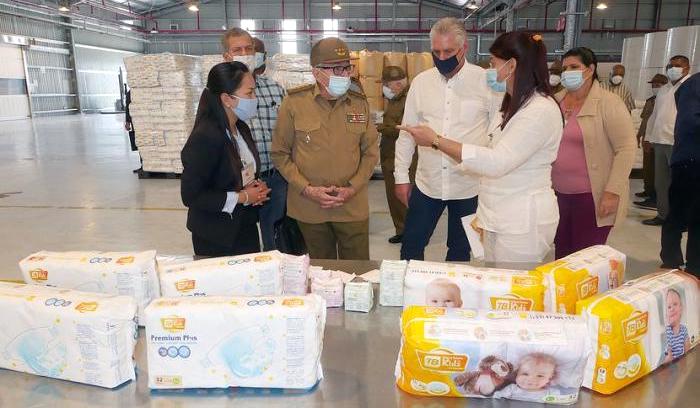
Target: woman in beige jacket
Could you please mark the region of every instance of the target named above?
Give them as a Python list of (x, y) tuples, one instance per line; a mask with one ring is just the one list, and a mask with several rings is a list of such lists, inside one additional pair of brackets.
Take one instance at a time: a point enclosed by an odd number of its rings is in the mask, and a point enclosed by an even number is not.
[(633, 164), (636, 146), (633, 126), (629, 112), (620, 97), (601, 88), (598, 83), (596, 70), (598, 62), (595, 55), (589, 48), (579, 47), (568, 51), (563, 58), (562, 84), (566, 89), (556, 95), (564, 114), (565, 126), (557, 160), (553, 163), (552, 180), (559, 206), (560, 220), (555, 239), (555, 253), (557, 259), (592, 245), (604, 244), (613, 225), (624, 219), (628, 203), (629, 185), (628, 179)]

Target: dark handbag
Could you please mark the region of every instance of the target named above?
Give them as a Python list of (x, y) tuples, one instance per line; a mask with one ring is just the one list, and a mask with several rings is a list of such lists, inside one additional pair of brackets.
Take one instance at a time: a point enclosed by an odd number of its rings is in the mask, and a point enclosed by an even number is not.
[(276, 223), (274, 227), (274, 238), (276, 249), (284, 253), (294, 255), (302, 255), (308, 252), (305, 242), (296, 220), (287, 216), (286, 216)]

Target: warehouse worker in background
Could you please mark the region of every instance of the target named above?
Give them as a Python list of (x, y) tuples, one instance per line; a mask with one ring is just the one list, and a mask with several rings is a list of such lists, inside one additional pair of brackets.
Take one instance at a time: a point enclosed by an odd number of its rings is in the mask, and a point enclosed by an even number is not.
[(683, 263), (683, 253), (681, 249), (682, 230), (687, 227), (688, 235), (686, 249), (686, 271), (700, 277), (700, 88), (700, 74), (696, 73), (688, 78), (678, 89), (675, 93), (675, 98), (678, 109), (674, 131), (674, 146), (670, 161), (672, 179), (669, 194), (669, 212), (662, 228), (661, 250), (662, 268), (679, 268)]
[(552, 88), (552, 94), (556, 94), (564, 89), (563, 85), (561, 84), (562, 64), (560, 60), (556, 60), (551, 63), (548, 70), (549, 72), (549, 83)]
[(369, 106), (365, 96), (350, 89), (352, 68), (348, 46), (338, 38), (329, 37), (318, 41), (311, 49), (310, 62), (316, 83), (294, 88), (283, 102), (273, 137), (272, 158), (276, 166), (289, 183), (287, 206), (289, 216), (296, 219), (311, 257), (318, 259), (369, 259), (369, 218), (368, 183), (378, 159), (377, 131), (371, 120)]
[[(125, 100), (125, 116), (124, 129), (128, 132), (131, 150), (133, 152), (138, 152), (138, 148), (136, 144), (135, 137), (135, 132), (132, 120), (130, 113), (131, 95), (131, 90), (127, 88), (127, 84), (124, 84)], [(133, 170), (133, 173), (138, 174), (139, 178), (143, 173), (143, 161), (139, 155), (139, 159), (141, 164), (140, 168)]]
[[(272, 141), (272, 134), (276, 124), (278, 112), (286, 91), (275, 81), (258, 74), (261, 67), (256, 62), (256, 48), (253, 37), (246, 31), (239, 28), (234, 28), (227, 31), (222, 38), (222, 44), (224, 48), (224, 57), (226, 61), (237, 61), (245, 63), (255, 75), (255, 91), (258, 101), (256, 116), (247, 121), (256, 144), (260, 157), (260, 178), (271, 189), (270, 200), (261, 207), (259, 212), (261, 233), (264, 251), (276, 249), (274, 234), (275, 224), (283, 218), (285, 214), (287, 185), (286, 181), (274, 167), (270, 156)], [(258, 47), (264, 55), (264, 44)]]
[[(430, 33), (432, 54), (435, 67), (422, 72), (413, 79), (406, 101), (403, 122), (403, 126), (427, 125), (436, 132), (460, 143), (484, 146), (488, 143), (488, 123), (496, 113), (504, 94), (493, 92), (487, 85), (485, 70), (466, 61), (468, 47), (466, 31), (462, 20), (449, 17), (438, 20), (433, 26)], [(438, 145), (418, 147), (418, 162), (415, 180), (416, 185), (412, 187), (409, 171), (417, 145), (409, 133), (402, 130), (396, 143), (395, 172), (396, 187), (395, 192), (398, 198), (408, 209), (401, 251), (401, 259), (424, 259), (424, 251), (444, 210), (448, 209), (447, 261), (468, 261), (470, 257), (470, 246), (461, 222), (462, 218), (476, 212), (479, 177), (459, 167), (459, 162), (440, 152)]]
[(264, 42), (258, 38), (256, 36), (253, 40), (255, 52), (255, 66), (254, 75), (259, 76), (265, 75), (266, 67), (266, 62), (267, 54)]
[(654, 154), (652, 145), (644, 139), (645, 137), (648, 121), (653, 112), (657, 95), (661, 87), (668, 83), (667, 77), (661, 74), (655, 74), (653, 78), (648, 82), (652, 88), (652, 96), (647, 99), (640, 115), (641, 123), (637, 133), (637, 137), (638, 147), (642, 145), (643, 151), (643, 170), (644, 190), (634, 195), (638, 197), (645, 198), (645, 200), (633, 202), (634, 204), (642, 208), (657, 210), (656, 199), (656, 194), (654, 184)]
[[(393, 244), (400, 243), (402, 239), (406, 215), (407, 207), (399, 201), (394, 192), (395, 185), (394, 174), (395, 144), (400, 132), (396, 127), (402, 123), (406, 98), (409, 89), (407, 76), (404, 70), (397, 66), (387, 66), (382, 71), (383, 93), (388, 102), (384, 112), (382, 124), (378, 125), (378, 130), (381, 134), (380, 151), (380, 162), (384, 179), (388, 205), (396, 233), (388, 241)], [(409, 174), (411, 182), (414, 183), (417, 157), (414, 157)]]
[(643, 225), (658, 226), (663, 224), (668, 214), (669, 209), (668, 194), (671, 178), (670, 164), (674, 141), (674, 133), (677, 111), (675, 96), (676, 91), (688, 77), (690, 66), (688, 58), (680, 54), (671, 58), (666, 68), (666, 74), (670, 82), (662, 87), (657, 96), (654, 110), (648, 122), (645, 140), (651, 143), (654, 150), (655, 172), (655, 186), (657, 198), (657, 216), (653, 218), (642, 221)]
[(616, 64), (613, 68), (607, 81), (601, 81), (600, 83), (602, 88), (620, 97), (630, 113), (635, 107), (635, 102), (631, 92), (627, 86), (623, 83), (625, 72), (625, 67), (621, 64)]

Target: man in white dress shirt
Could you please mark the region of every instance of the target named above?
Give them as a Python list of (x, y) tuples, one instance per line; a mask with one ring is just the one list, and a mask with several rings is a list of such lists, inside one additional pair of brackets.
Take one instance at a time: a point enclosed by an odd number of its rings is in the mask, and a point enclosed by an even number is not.
[(661, 88), (657, 96), (653, 113), (648, 122), (645, 140), (651, 143), (654, 149), (655, 177), (655, 187), (657, 195), (657, 205), (658, 213), (656, 217), (642, 221), (644, 225), (658, 226), (662, 225), (668, 214), (669, 208), (669, 200), (668, 195), (671, 178), (670, 161), (674, 143), (674, 129), (677, 112), (675, 96), (676, 91), (687, 78), (690, 70), (689, 58), (681, 55), (671, 57), (665, 71), (670, 82)]
[[(442, 18), (432, 27), (430, 35), (433, 58), (435, 67), (419, 74), (413, 81), (407, 98), (403, 120), (403, 126), (428, 125), (439, 134), (460, 142), (484, 146), (488, 143), (487, 130), (490, 117), (497, 113), (503, 94), (494, 93), (486, 84), (484, 69), (466, 62), (467, 44), (467, 34), (462, 21), (455, 18)], [(416, 146), (412, 137), (402, 130), (396, 144), (395, 171), (396, 195), (408, 208), (400, 259), (424, 259), (424, 251), (445, 208), (448, 209), (447, 261), (468, 261), (470, 257), (470, 247), (460, 219), (476, 211), (479, 177), (460, 169), (459, 163), (432, 147), (419, 147), (415, 187), (411, 185), (409, 179), (409, 169)]]

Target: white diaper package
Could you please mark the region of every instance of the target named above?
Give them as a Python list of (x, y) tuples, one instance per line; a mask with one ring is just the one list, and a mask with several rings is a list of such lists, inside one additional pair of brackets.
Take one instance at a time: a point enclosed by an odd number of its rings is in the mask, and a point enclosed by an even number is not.
[(113, 388), (135, 378), (133, 357), (137, 327), (135, 320), (137, 305), (133, 297), (83, 292), (33, 285), (0, 282), (0, 309), (2, 313), (2, 329), (0, 333), (0, 368), (109, 388)]
[(516, 311), (491, 311), (422, 306), (410, 306), (403, 310), (401, 322), (401, 346), (396, 371), (397, 385), (406, 392), (423, 396), (437, 396), (499, 398), (553, 404), (574, 404), (577, 400), (587, 361), (591, 352), (584, 319), (579, 316)]
[(620, 286), (624, 280), (626, 265), (626, 256), (613, 248), (605, 245), (597, 245), (582, 250), (558, 260), (536, 267), (531, 274), (542, 278), (547, 290), (545, 298), (545, 311), (563, 313), (574, 314), (576, 310), (576, 302)]
[(344, 298), (344, 284), (342, 278), (339, 276), (335, 276), (331, 275), (328, 279), (316, 278), (312, 279), (311, 284), (311, 293), (315, 294), (325, 299), (327, 307), (342, 307)]
[(310, 261), (308, 254), (299, 256), (296, 256), (287, 254), (283, 254), (283, 261), (281, 266), (283, 278), (283, 293), (286, 295), (303, 295), (308, 293), (308, 285)]
[(160, 270), (161, 289), (163, 297), (194, 296), (256, 296), (281, 295), (283, 290), (283, 278), (281, 270), (283, 259), (283, 254), (277, 251), (257, 253), (236, 256), (204, 259), (191, 262), (164, 266)]
[(404, 306), (404, 282), (406, 271), (408, 265), (408, 261), (401, 261), (383, 260), (381, 264), (380, 271), (379, 304), (383, 306)]
[(589, 360), (583, 386), (604, 394), (612, 394), (664, 365), (681, 358), (700, 343), (700, 293), (698, 278), (680, 271), (667, 271), (647, 275), (626, 283), (620, 287), (578, 302), (577, 311), (586, 319), (594, 353)]
[(244, 387), (310, 389), (322, 378), (321, 356), (326, 315), (326, 307), (323, 299), (314, 295), (297, 296), (227, 297), (185, 297), (156, 299), (146, 310), (146, 345), (148, 364), (149, 387), (153, 389)]
[(409, 261), (404, 281), (404, 306), (419, 305), (472, 309), (501, 310), (543, 311), (545, 288), (541, 277), (529, 275), (528, 271), (521, 271), (473, 267), (468, 265), (418, 261)]
[(19, 265), (25, 282), (29, 284), (42, 285), (88, 292), (103, 293), (117, 295), (127, 295), (135, 298), (138, 306), (138, 315), (141, 316), (144, 309), (153, 299), (160, 296), (160, 290), (156, 267), (156, 250), (139, 252), (106, 252), (88, 251), (56, 252), (42, 251), (35, 253), (20, 261)]
[(367, 313), (372, 309), (374, 302), (374, 296), (372, 284), (361, 277), (356, 277), (345, 285), (344, 292), (344, 307), (346, 311), (354, 311)]

